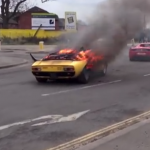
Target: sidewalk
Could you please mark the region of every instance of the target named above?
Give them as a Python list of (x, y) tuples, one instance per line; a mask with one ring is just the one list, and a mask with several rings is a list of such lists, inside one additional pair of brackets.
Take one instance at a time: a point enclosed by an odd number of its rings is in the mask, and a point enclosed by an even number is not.
[(80, 150), (150, 150), (150, 119), (143, 121), (130, 127), (116, 133), (95, 142), (91, 143), (86, 146), (79, 149)]
[(0, 69), (8, 68), (21, 65), (28, 63), (28, 61), (26, 60), (24, 60), (20, 58), (9, 57), (1, 56), (0, 54)]

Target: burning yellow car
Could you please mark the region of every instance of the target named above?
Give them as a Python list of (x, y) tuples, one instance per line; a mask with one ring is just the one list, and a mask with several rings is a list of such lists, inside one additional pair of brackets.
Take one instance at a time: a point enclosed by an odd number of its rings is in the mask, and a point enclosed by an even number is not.
[(78, 79), (79, 82), (84, 83), (88, 83), (90, 79), (92, 72), (98, 71), (102, 76), (106, 75), (107, 69), (107, 64), (104, 60), (104, 57), (101, 55), (97, 55), (91, 50), (84, 50), (84, 48), (77, 50), (66, 48), (68, 49), (62, 49), (58, 51), (53, 53), (49, 53), (47, 56), (40, 60), (35, 59), (31, 53), (30, 55), (34, 62), (32, 65), (32, 73), (35, 77), (38, 82), (47, 82), (48, 80), (67, 79)]

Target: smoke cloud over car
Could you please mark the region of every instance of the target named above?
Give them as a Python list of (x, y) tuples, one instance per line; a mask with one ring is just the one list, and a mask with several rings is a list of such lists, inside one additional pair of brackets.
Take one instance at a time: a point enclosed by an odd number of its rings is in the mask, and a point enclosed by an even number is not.
[(82, 46), (89, 48), (89, 47), (96, 51), (94, 52), (96, 53), (103, 54), (108, 58), (108, 62), (109, 62), (113, 61), (116, 57), (126, 45), (128, 41), (132, 39), (135, 35), (135, 34), (139, 32), (143, 29), (145, 25), (144, 16), (146, 15), (150, 15), (150, 0), (107, 0), (100, 2), (95, 9), (94, 13), (88, 21), (88, 26), (85, 30), (75, 33), (71, 33), (66, 35), (65, 38), (69, 40), (68, 45), (69, 47), (78, 48)]

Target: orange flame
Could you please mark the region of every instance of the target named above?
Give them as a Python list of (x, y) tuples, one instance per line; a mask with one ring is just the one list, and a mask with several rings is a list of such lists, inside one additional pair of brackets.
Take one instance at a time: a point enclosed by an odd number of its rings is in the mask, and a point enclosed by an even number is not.
[[(86, 61), (90, 60), (90, 62), (94, 63), (99, 61), (102, 60), (103, 60), (103, 56), (101, 55), (97, 55), (93, 52), (91, 50), (87, 50), (85, 51), (81, 51), (77, 53), (76, 58), (78, 60), (88, 60)], [(75, 53), (76, 51), (72, 49), (63, 49), (59, 51), (58, 54), (66, 54)]]
[(97, 55), (90, 50), (85, 50), (87, 51), (82, 51), (78, 53), (77, 58), (77, 59), (82, 60), (92, 60), (90, 61), (94, 63), (95, 62), (97, 62), (103, 59), (103, 56), (101, 55)]
[(66, 54), (73, 53), (75, 51), (72, 49), (63, 49), (59, 51), (58, 54)]

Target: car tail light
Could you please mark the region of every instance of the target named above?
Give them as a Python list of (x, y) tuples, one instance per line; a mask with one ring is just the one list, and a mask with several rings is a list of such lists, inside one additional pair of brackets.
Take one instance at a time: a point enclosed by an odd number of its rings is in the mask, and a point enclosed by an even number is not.
[(41, 69), (37, 67), (36, 68), (32, 68), (32, 71), (41, 71)]
[(65, 68), (64, 66), (64, 71), (72, 71), (70, 72), (74, 71), (74, 67), (72, 66), (66, 66)]

